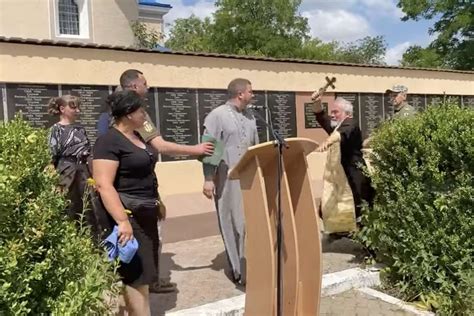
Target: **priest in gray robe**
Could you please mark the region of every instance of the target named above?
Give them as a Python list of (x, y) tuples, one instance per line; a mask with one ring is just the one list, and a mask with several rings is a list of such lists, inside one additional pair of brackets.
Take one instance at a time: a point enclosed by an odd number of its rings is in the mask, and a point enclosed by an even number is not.
[(245, 285), (245, 259), (244, 255), (245, 227), (242, 196), (239, 180), (229, 180), (227, 176), (230, 169), (233, 168), (249, 147), (258, 143), (258, 135), (255, 117), (247, 107), (253, 97), (251, 81), (239, 78), (231, 81), (228, 86), (229, 100), (224, 104), (212, 110), (205, 119), (203, 137), (210, 137), (223, 144), (223, 156), (212, 162), (203, 161), (203, 167), (205, 179), (202, 193), (209, 199), (214, 198), (218, 215), (219, 224), (229, 262), (232, 269), (234, 281)]

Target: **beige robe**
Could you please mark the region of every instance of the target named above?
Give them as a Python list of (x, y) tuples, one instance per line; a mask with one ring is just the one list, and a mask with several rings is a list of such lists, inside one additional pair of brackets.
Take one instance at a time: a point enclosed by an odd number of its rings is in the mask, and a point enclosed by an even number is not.
[(356, 230), (355, 207), (351, 189), (347, 180), (347, 178), (341, 163), (340, 135), (336, 128), (330, 137), (336, 140), (328, 149), (327, 158), (323, 179), (322, 210), (322, 214), (324, 226), (325, 233), (349, 232)]

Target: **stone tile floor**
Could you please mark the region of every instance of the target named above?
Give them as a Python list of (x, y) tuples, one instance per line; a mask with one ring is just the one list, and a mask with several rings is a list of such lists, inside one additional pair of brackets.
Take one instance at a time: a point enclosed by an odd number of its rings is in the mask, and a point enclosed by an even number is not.
[[(227, 263), (221, 236), (213, 236), (204, 238), (164, 244), (161, 259), (161, 277), (170, 279), (177, 284), (177, 292), (165, 294), (151, 294), (152, 315), (163, 315), (167, 312), (190, 308), (243, 294), (243, 289), (235, 286), (229, 279), (224, 272), (227, 267)], [(329, 241), (323, 240), (323, 273), (330, 273), (352, 268), (359, 266), (364, 256), (364, 251), (357, 245), (350, 240), (344, 238), (337, 240)], [(345, 295), (337, 295), (333, 298), (329, 297), (323, 299), (322, 307), (327, 315), (345, 315), (343, 314), (331, 314), (333, 301), (348, 299)], [(353, 301), (348, 300), (348, 304), (352, 304), (362, 300), (358, 293), (346, 294), (352, 296), (357, 295)], [(386, 314), (390, 315), (404, 315), (402, 314)], [(350, 305), (346, 310), (351, 310)], [(370, 300), (369, 303), (376, 304)]]
[(401, 309), (395, 305), (387, 303), (381, 300), (369, 296), (356, 290), (352, 290), (333, 296), (325, 297), (321, 300), (320, 311), (320, 316), (405, 316), (412, 315), (412, 314)]

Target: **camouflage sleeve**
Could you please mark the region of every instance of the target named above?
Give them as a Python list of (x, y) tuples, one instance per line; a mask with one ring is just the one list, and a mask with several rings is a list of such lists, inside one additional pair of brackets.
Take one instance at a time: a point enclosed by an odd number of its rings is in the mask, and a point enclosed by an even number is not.
[(412, 116), (417, 114), (417, 110), (412, 106), (410, 110), (410, 116)]
[(142, 128), (137, 129), (137, 131), (144, 140), (145, 142), (149, 142), (150, 141), (154, 138), (160, 135), (159, 131), (153, 123), (150, 117), (147, 112), (146, 116), (146, 120)]

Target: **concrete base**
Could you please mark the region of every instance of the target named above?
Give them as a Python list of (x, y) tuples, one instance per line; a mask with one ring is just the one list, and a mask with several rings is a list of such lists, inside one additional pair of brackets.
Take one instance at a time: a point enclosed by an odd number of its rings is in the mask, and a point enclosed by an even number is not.
[(409, 304), (392, 296), (386, 294), (382, 292), (369, 288), (359, 288), (358, 291), (370, 297), (373, 297), (383, 301), (397, 306), (398, 308), (417, 316), (434, 316), (435, 314), (431, 312), (427, 311), (423, 311), (418, 309), (412, 305)]
[(367, 287), (371, 287), (380, 285), (379, 272), (374, 272), (358, 268), (354, 268), (334, 273), (323, 275), (322, 286), (322, 296), (335, 295), (349, 290), (355, 288)]

